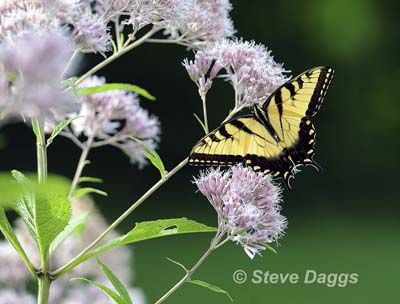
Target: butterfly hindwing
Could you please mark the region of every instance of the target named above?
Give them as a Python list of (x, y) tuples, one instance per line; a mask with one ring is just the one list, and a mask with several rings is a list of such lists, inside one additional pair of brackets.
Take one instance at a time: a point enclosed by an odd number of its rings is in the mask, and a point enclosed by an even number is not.
[(310, 118), (316, 114), (321, 105), (333, 75), (333, 69), (328, 67), (320, 67), (311, 69), (295, 77), (284, 84), (272, 94), (263, 106), (263, 110), (267, 113), (268, 119), (274, 129), (277, 133), (281, 141), (283, 146), (287, 148), (288, 157), (293, 162), (294, 166), (299, 165), (311, 165), (318, 169), (320, 167), (313, 161), (315, 138), (315, 130)]

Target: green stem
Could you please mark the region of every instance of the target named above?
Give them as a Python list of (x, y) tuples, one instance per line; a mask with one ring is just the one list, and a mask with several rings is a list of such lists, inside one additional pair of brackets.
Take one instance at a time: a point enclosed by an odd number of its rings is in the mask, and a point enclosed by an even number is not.
[[(44, 118), (34, 118), (32, 121), (32, 125), (34, 132), (36, 136), (37, 156), (38, 183), (46, 183), (48, 170), (47, 165), (47, 148), (45, 135), (44, 128)], [(41, 260), (41, 274), (38, 275), (38, 304), (47, 304), (49, 295), (50, 284), (50, 280), (48, 276), (47, 269), (47, 252), (40, 252)]]
[(51, 282), (49, 278), (47, 273), (43, 273), (38, 276), (38, 294), (37, 303), (40, 304), (47, 304), (48, 302), (50, 288)]
[[(46, 183), (47, 179), (47, 148), (44, 129), (44, 120), (40, 118), (33, 118), (32, 123), (33, 129), (36, 136), (37, 158), (38, 183)], [(41, 269), (43, 273), (47, 273), (47, 252), (40, 252), (41, 260)]]
[(208, 121), (207, 111), (206, 98), (204, 94), (201, 94), (201, 97), (203, 109), (203, 114), (205, 130), (206, 134), (210, 133), (209, 132)]
[(113, 230), (124, 220), (138, 207), (159, 188), (170, 178), (174, 175), (188, 163), (188, 159), (186, 158), (181, 162), (173, 169), (165, 175), (165, 177), (161, 179), (155, 184), (145, 193), (128, 209), (109, 226), (104, 232), (89, 245), (73, 259), (69, 262), (63, 266), (55, 270), (51, 275), (56, 279), (68, 272), (79, 264), (76, 261), (93, 249)]
[(184, 277), (179, 281), (169, 290), (158, 300), (154, 304), (159, 304), (163, 302), (179, 288), (185, 283), (190, 280), (193, 274), (200, 266), (211, 253), (217, 248), (218, 248), (218, 244), (221, 239), (224, 235), (225, 234), (218, 231), (216, 235), (212, 241), (209, 248), (207, 250), (195, 264), (191, 269), (187, 271)]
[(194, 46), (188, 43), (186, 43), (180, 39), (173, 39), (175, 40), (167, 39), (148, 39), (144, 42), (149, 43), (166, 44), (174, 44), (183, 46), (188, 47), (190, 47), (196, 49)]
[(78, 184), (84, 168), (86, 160), (93, 143), (94, 137), (94, 135), (91, 135), (88, 139), (84, 145), (79, 161), (77, 167), (71, 186), (68, 196), (69, 199), (71, 199), (74, 192)]
[(77, 85), (79, 84), (84, 80), (103, 68), (124, 54), (135, 48), (146, 41), (146, 40), (159, 30), (153, 28), (148, 32), (140, 38), (127, 46), (122, 48), (112, 55), (92, 68), (78, 79), (75, 84)]
[(118, 52), (121, 48), (122, 47), (121, 42), (120, 36), (121, 34), (119, 26), (119, 16), (116, 16), (114, 22), (115, 29), (116, 43), (116, 47)]
[(33, 129), (36, 136), (37, 159), (37, 165), (38, 179), (39, 183), (45, 183), (47, 180), (47, 151), (45, 135), (44, 128), (44, 119), (34, 118), (32, 122)]
[(61, 74), (60, 79), (63, 80), (72, 66), (75, 60), (79, 54), (79, 51), (77, 50), (75, 50), (72, 55), (64, 69), (63, 73)]

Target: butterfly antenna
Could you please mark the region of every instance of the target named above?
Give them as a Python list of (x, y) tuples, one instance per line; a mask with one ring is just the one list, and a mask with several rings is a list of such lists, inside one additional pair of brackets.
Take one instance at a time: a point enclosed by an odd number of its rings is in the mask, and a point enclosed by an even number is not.
[(294, 176), (291, 172), (287, 171), (289, 172), (286, 172), (283, 176), (285, 183), (285, 184), (287, 188), (290, 192), (294, 190), (293, 189), (291, 185), (290, 186), (290, 181), (293, 177), (294, 180)]
[(321, 172), (322, 171), (322, 167), (318, 164), (312, 159), (310, 159), (310, 161), (306, 163), (306, 166), (310, 166), (314, 168), (317, 172)]

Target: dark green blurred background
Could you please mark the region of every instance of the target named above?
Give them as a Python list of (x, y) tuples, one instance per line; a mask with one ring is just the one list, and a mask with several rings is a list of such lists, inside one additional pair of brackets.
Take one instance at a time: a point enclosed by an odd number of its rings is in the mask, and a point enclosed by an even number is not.
[[(286, 68), (297, 74), (308, 68), (321, 65), (329, 65), (335, 68), (336, 73), (320, 113), (314, 120), (318, 135), (316, 159), (325, 170), (319, 174), (309, 168), (303, 170), (293, 182), (294, 192), (285, 191), (283, 212), (289, 219), (288, 229), (278, 248), (278, 255), (268, 252), (251, 262), (240, 247), (229, 244), (219, 250), (206, 261), (195, 276), (228, 290), (237, 303), (322, 303), (395, 303), (399, 301), (400, 248), (399, 191), (398, 181), (399, 161), (400, 102), (397, 92), (400, 82), (398, 13), (400, 8), (397, 1), (341, 0), (333, 1), (310, 0), (299, 1), (243, 1), (235, 0), (232, 15), (239, 36), (247, 40), (253, 39), (268, 46), (278, 62), (284, 62)], [(131, 82), (147, 89), (159, 99), (154, 103), (143, 100), (142, 104), (161, 119), (163, 134), (159, 152), (167, 168), (171, 168), (186, 156), (202, 132), (192, 113), (201, 113), (201, 107), (196, 88), (181, 65), (181, 60), (193, 54), (175, 45), (144, 45), (101, 71), (109, 81)], [(150, 304), (183, 275), (176, 266), (166, 261), (165, 257), (176, 259), (188, 266), (194, 263), (207, 247), (212, 235), (187, 235), (144, 242), (135, 246), (135, 284), (144, 289)], [(133, 166), (121, 152), (111, 148), (105, 148), (91, 153), (92, 165), (87, 169), (88, 175), (105, 178), (104, 188), (110, 194), (109, 198), (96, 197), (99, 207), (112, 221), (159, 178), (155, 168), (147, 167), (142, 171)], [(156, 193), (120, 227), (120, 232), (127, 231), (135, 221), (184, 216), (211, 225), (215, 224), (216, 218), (213, 210), (191, 183), (192, 176), (197, 174), (197, 169), (185, 168)], [(246, 283), (239, 286), (232, 281), (232, 273), (239, 268), (250, 274), (255, 269), (283, 273), (297, 273), (302, 277), (308, 268), (325, 273), (358, 273), (359, 283), (342, 288), (319, 285), (287, 284), (270, 285)], [(34, 140), (30, 130), (22, 125), (9, 125), (2, 132), (7, 148), (0, 149), (1, 169), (34, 170), (35, 159)], [(71, 177), (80, 153), (68, 140), (58, 139), (49, 152), (49, 171)], [(210, 125), (215, 126), (224, 118), (232, 103), (233, 92), (227, 83), (219, 83), (209, 93)], [(229, 303), (228, 298), (193, 285), (185, 285), (166, 303)], [(85, 64), (93, 64), (100, 58), (90, 58)]]

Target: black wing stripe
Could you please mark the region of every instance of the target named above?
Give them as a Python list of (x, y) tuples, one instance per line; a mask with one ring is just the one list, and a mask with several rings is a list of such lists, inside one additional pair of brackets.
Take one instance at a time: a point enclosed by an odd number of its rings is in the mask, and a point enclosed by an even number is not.
[(290, 92), (290, 96), (293, 97), (296, 93), (294, 85), (291, 83), (287, 83), (283, 86)]
[(209, 136), (212, 141), (215, 142), (219, 142), (222, 140), (218, 138), (215, 134), (216, 133), (211, 133)]
[(223, 136), (228, 139), (229, 138), (233, 136), (228, 132), (227, 131), (225, 125), (222, 125), (218, 130), (221, 134)]
[(296, 81), (298, 84), (300, 89), (303, 87), (304, 81), (299, 77)]
[(314, 116), (319, 108), (321, 104), (326, 93), (328, 87), (333, 76), (333, 70), (330, 68), (326, 67), (321, 69), (316, 86), (313, 93), (308, 109), (306, 113), (307, 116)]
[(252, 135), (253, 134), (255, 133), (251, 131), (245, 124), (238, 120), (233, 120), (229, 122), (231, 123), (230, 124), (234, 126), (238, 129)]
[(281, 117), (283, 112), (282, 99), (281, 90), (279, 90), (275, 93), (274, 98), (274, 100), (279, 112), (279, 114)]

